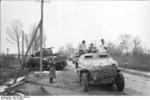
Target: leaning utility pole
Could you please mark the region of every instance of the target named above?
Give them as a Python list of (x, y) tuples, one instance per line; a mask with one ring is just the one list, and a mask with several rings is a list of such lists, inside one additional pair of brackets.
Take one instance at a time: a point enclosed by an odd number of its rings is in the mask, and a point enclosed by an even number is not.
[(43, 60), (43, 4), (44, 4), (43, 0), (41, 0), (41, 19), (40, 32), (40, 75), (42, 75), (43, 65), (42, 58)]
[(41, 22), (40, 20), (39, 24), (38, 24), (36, 29), (33, 35), (29, 45), (26, 51), (23, 62), (22, 61), (21, 66), (19, 70), (18, 71), (13, 83), (16, 83), (17, 79), (21, 73), (23, 69), (25, 66), (25, 64), (27, 60), (28, 53), (34, 41), (37, 34), (37, 32), (40, 26), (41, 26)]

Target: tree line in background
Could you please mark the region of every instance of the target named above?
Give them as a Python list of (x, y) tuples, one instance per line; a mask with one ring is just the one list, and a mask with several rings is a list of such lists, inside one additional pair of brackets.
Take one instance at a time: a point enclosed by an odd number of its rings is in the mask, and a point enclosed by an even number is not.
[[(24, 51), (26, 51), (29, 46), (31, 40), (36, 29), (37, 25), (35, 24), (33, 24), (29, 32), (27, 34), (24, 30), (23, 27), (23, 23), (21, 21), (17, 20), (16, 20), (12, 22), (7, 26), (7, 38), (6, 36), (7, 41), (13, 45), (17, 48), (16, 51), (17, 49), (17, 54), (9, 54), (9, 49), (11, 49), (11, 47), (7, 48), (7, 54), (4, 53), (0, 54), (0, 67), (1, 71), (0, 76), (0, 85), (4, 84), (6, 82), (11, 78), (15, 78), (18, 71), (20, 67), (20, 63), (21, 63), (23, 59)], [(40, 45), (39, 41), (40, 42), (39, 36), (40, 34), (38, 30), (38, 33), (30, 50), (29, 54), (31, 54), (35, 52), (37, 50), (39, 50)], [(26, 74), (28, 71), (27, 69), (23, 69), (25, 70), (21, 71), (21, 76)], [(24, 48), (23, 46), (24, 44)]]
[[(140, 38), (137, 36), (132, 39), (131, 37), (132, 37), (131, 35), (127, 34), (120, 34), (118, 44), (116, 44), (110, 41), (106, 43), (108, 44), (107, 45), (109, 49), (109, 52), (112, 54), (118, 54), (124, 56), (133, 55), (146, 54), (150, 54), (150, 50), (147, 50), (142, 47), (141, 42), (142, 42)], [(77, 52), (78, 48), (79, 47), (72, 47), (74, 46), (70, 43), (66, 44), (66, 45), (59, 48), (59, 52), (62, 53), (66, 54), (66, 55), (70, 56)], [(97, 46), (97, 48), (101, 47), (99, 46), (101, 45)]]
[[(23, 27), (23, 23), (21, 21), (17, 20), (16, 20), (14, 21), (8, 25), (7, 30), (7, 41), (11, 43), (12, 44), (16, 45), (18, 53), (18, 59), (20, 63), (21, 61), (21, 57), (23, 54), (23, 52), (21, 52), (21, 49), (24, 49), (24, 47), (22, 46), (25, 46), (25, 48), (26, 51), (32, 38), (34, 33), (35, 33), (35, 32), (37, 25), (35, 24), (32, 25), (29, 33), (24, 32)], [(40, 46), (40, 35), (39, 30), (36, 36), (30, 51), (29, 54), (31, 54), (35, 53), (35, 51), (39, 50)], [(46, 37), (44, 35), (44, 47), (45, 45), (45, 41)], [(25, 45), (23, 45), (23, 43), (24, 42)], [(23, 38), (23, 41), (22, 40)], [(8, 54), (8, 51), (7, 52)]]
[[(119, 39), (118, 44), (112, 43), (114, 42), (109, 42), (107, 43), (109, 50), (110, 55), (118, 62), (120, 66), (129, 67), (133, 67), (133, 69), (137, 69), (145, 71), (150, 71), (150, 50), (147, 50), (143, 48), (141, 42), (142, 42), (140, 38), (137, 36), (133, 38), (132, 37), (131, 35), (127, 34), (120, 34)], [(63, 47), (60, 47), (59, 49), (59, 53), (65, 54), (68, 58), (69, 58), (77, 52), (78, 48), (72, 47), (74, 46), (70, 43), (69, 43)], [(100, 47), (99, 45), (98, 47)], [(127, 65), (129, 66), (126, 66)]]
[[(146, 71), (149, 70), (150, 72), (150, 50), (147, 50), (142, 47), (141, 42), (142, 42), (140, 38), (138, 37), (134, 37), (133, 39), (131, 38), (132, 36), (128, 34), (121, 34), (119, 37), (119, 43), (120, 44), (116, 45), (111, 42), (108, 43), (108, 48), (109, 46), (111, 56), (118, 61), (119, 64), (125, 67), (134, 67), (136, 69), (143, 67), (142, 70)], [(129, 66), (126, 66), (127, 65)]]
[[(141, 44), (142, 41), (141, 40), (139, 37), (134, 37), (132, 40), (132, 36), (128, 34), (120, 34), (119, 38), (119, 42), (120, 43), (116, 44), (112, 42), (108, 42), (108, 46), (110, 54), (120, 63), (138, 64), (144, 64), (148, 66), (150, 66), (150, 50), (146, 52), (145, 48), (144, 50)], [(21, 63), (21, 58), (22, 52), (21, 54), (22, 39), (21, 37), (23, 32), (25, 33), (24, 36), (25, 48), (27, 49), (31, 40), (36, 29), (37, 24), (33, 24), (31, 28), (29, 33), (24, 32), (23, 29), (23, 25), (21, 21), (16, 20), (11, 23), (10, 24), (7, 28), (7, 36), (8, 34), (7, 40), (11, 43), (16, 45), (18, 52), (18, 59)], [(59, 48), (58, 52), (67, 56), (68, 57), (69, 57), (76, 53), (78, 49), (76, 46), (76, 48), (70, 43), (68, 43), (68, 44), (64, 46)], [(39, 30), (38, 33), (31, 48), (30, 53), (31, 54), (35, 53), (36, 50), (39, 50), (40, 45), (39, 36), (40, 38)], [(44, 35), (44, 43), (45, 41), (46, 35), (45, 37)]]

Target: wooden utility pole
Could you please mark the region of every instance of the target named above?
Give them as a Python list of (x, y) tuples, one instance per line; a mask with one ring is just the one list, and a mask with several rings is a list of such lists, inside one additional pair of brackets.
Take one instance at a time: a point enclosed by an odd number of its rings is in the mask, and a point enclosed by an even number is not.
[(24, 59), (24, 31), (22, 31), (22, 62)]
[[(0, 18), (0, 56), (2, 54), (1, 45), (2, 41), (1, 34), (1, 15)], [(0, 1), (0, 13), (1, 11), (1, 0)], [(1, 64), (2, 62), (2, 58), (0, 62)]]
[(46, 36), (44, 35), (43, 37), (44, 41), (43, 39), (44, 43), (42, 44), (44, 44), (44, 48), (46, 48)]
[(43, 60), (43, 4), (44, 4), (43, 0), (41, 0), (41, 19), (40, 32), (40, 75), (42, 75), (43, 65), (42, 58)]
[(7, 55), (9, 55), (9, 48), (7, 48)]

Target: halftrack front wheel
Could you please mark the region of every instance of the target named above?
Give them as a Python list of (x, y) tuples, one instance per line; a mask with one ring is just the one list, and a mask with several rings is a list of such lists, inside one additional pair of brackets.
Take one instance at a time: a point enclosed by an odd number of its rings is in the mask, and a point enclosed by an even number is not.
[(121, 91), (124, 89), (125, 83), (123, 74), (120, 72), (119, 72), (116, 79), (116, 85), (118, 90)]

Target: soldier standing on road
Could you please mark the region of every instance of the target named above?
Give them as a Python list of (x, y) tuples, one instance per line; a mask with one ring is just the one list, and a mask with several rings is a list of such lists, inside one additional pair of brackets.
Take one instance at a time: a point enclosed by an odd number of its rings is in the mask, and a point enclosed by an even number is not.
[(49, 84), (54, 83), (54, 79), (56, 78), (56, 71), (55, 73), (56, 69), (55, 66), (53, 62), (53, 61), (48, 65), (49, 67)]

